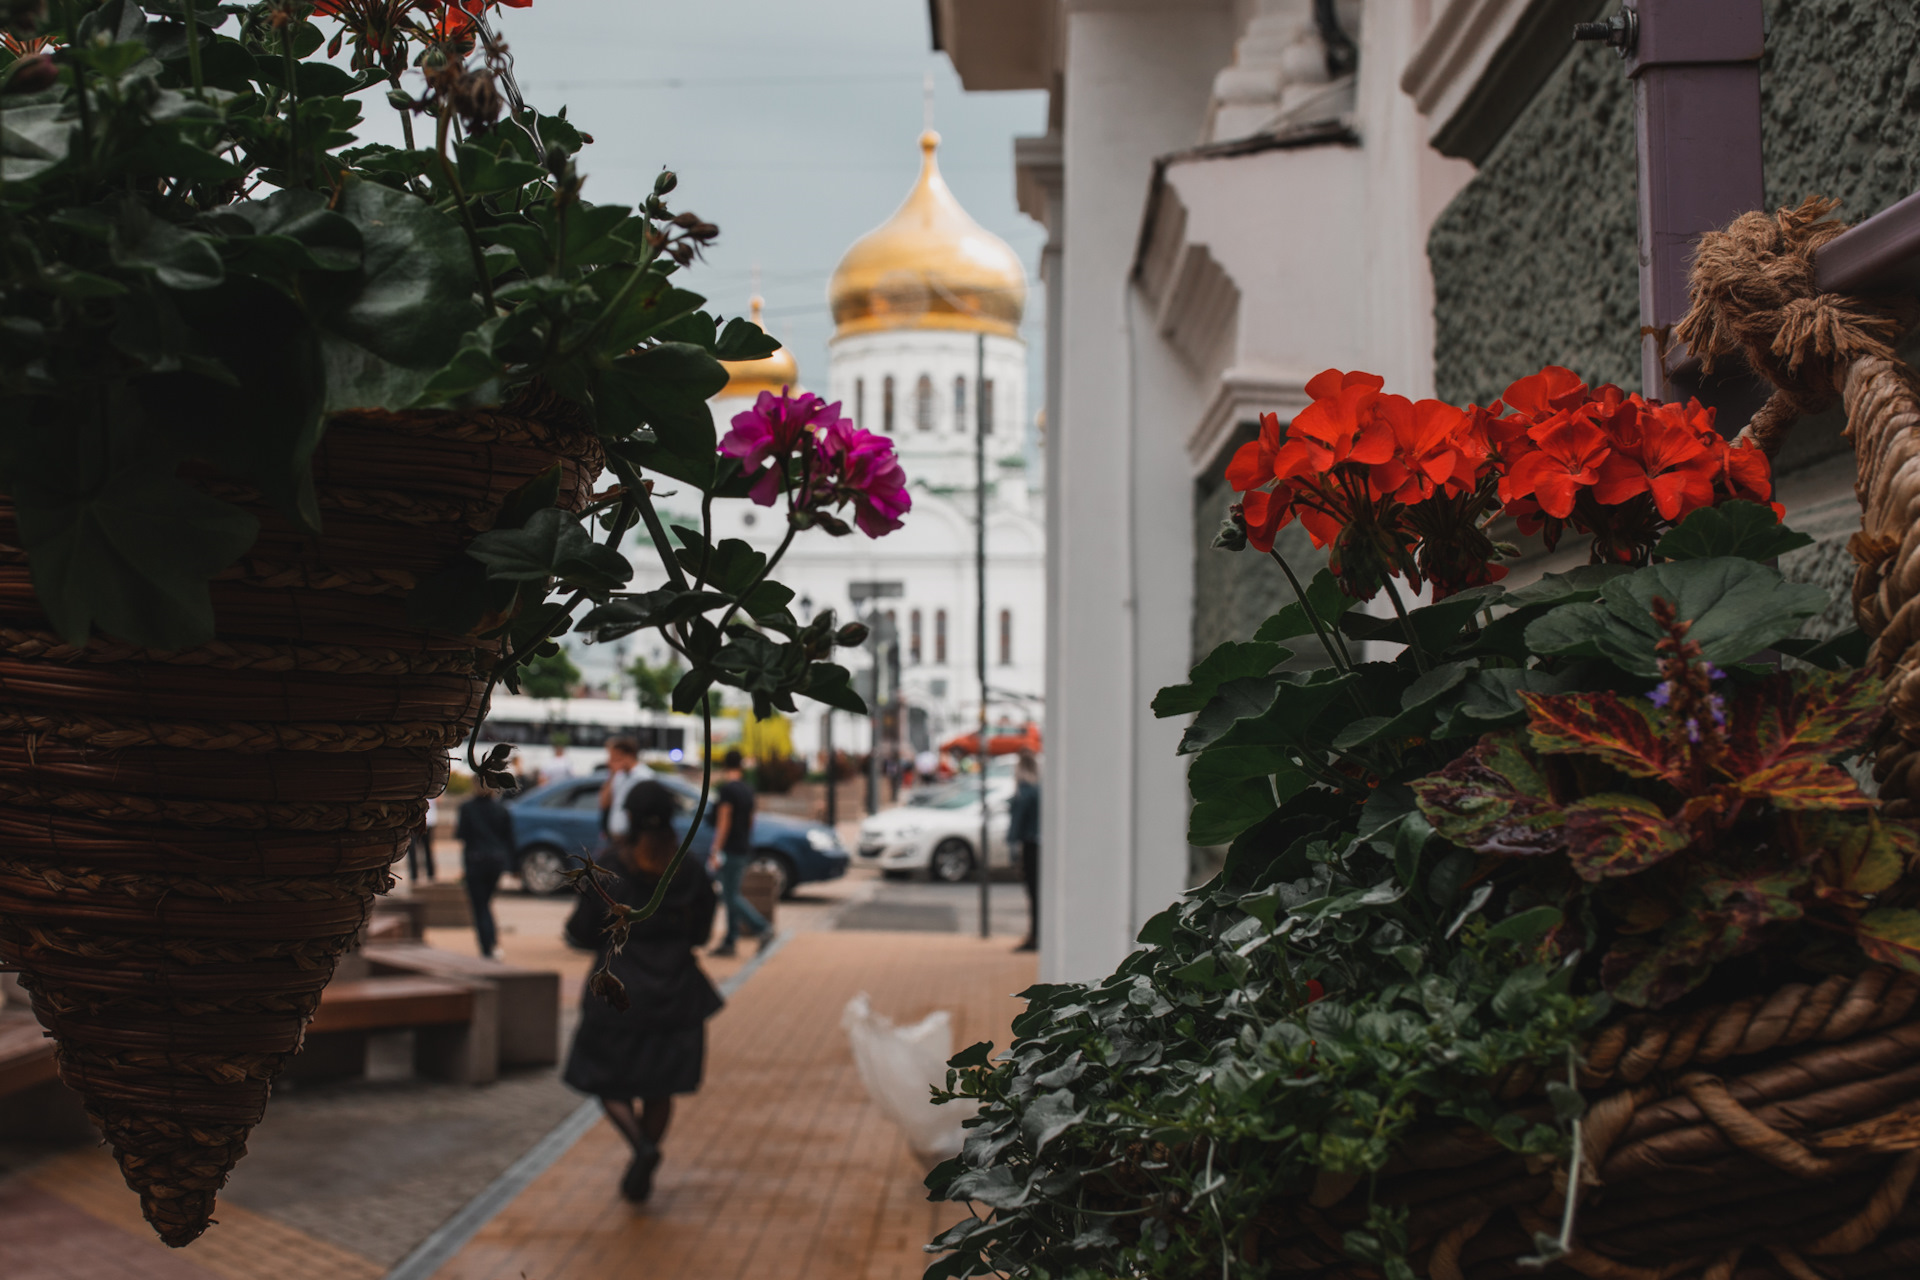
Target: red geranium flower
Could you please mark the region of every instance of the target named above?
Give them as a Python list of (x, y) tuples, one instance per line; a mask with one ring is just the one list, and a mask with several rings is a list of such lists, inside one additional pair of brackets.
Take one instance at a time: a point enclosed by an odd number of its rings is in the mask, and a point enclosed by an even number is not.
[(1561, 520), (1571, 515), (1579, 489), (1593, 484), (1610, 452), (1609, 435), (1586, 417), (1563, 409), (1545, 421), (1529, 428), (1527, 435), (1537, 447), (1520, 458), (1500, 484), (1501, 499), (1509, 503), (1519, 498), (1532, 496), (1546, 514)]
[(1662, 519), (1676, 523), (1690, 512), (1713, 503), (1713, 484), (1720, 462), (1706, 441), (1719, 439), (1712, 427), (1713, 413), (1694, 400), (1684, 407), (1676, 404), (1650, 403), (1636, 416), (1638, 429), (1633, 438), (1624, 439), (1603, 462), (1593, 496), (1604, 505), (1618, 505), (1642, 493), (1649, 493)]

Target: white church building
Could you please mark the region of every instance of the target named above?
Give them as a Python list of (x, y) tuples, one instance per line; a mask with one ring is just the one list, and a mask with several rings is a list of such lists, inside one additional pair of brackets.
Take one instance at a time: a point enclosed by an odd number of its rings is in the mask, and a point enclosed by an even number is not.
[[(968, 216), (938, 172), (936, 133), (922, 134), (920, 175), (900, 208), (846, 251), (830, 280), (829, 295), (835, 326), (824, 385), (810, 384), (788, 352), (728, 366), (732, 380), (711, 405), (720, 432), (763, 391), (810, 390), (840, 404), (857, 425), (892, 439), (909, 480), (913, 505), (901, 529), (879, 539), (806, 530), (798, 535), (774, 576), (797, 592), (792, 611), (802, 620), (829, 607), (844, 621), (878, 610), (890, 617), (899, 639), (902, 717), (894, 748), (911, 753), (974, 728), (980, 707), (976, 661), (976, 382), (984, 387), (987, 476), (987, 658), (990, 723), (1039, 721), (1043, 712), (1045, 655), (1045, 530), (1038, 475), (1028, 471), (1026, 441), (1026, 347), (1018, 332), (1027, 294), (1025, 270), (1014, 251)], [(714, 505), (714, 537), (738, 537), (770, 553), (784, 533), (779, 509), (731, 501)], [(821, 709), (804, 701), (792, 729), (796, 751), (809, 755), (821, 748)], [(843, 714), (836, 717), (834, 747), (861, 753), (869, 749), (869, 721)], [(869, 653), (841, 651), (840, 661), (859, 668), (872, 660)]]

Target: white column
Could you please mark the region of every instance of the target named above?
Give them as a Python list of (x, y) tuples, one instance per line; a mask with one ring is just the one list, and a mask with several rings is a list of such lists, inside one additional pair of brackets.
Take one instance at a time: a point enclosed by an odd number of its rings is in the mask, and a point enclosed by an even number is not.
[[(1176, 897), (1186, 874), (1182, 774), (1146, 704), (1163, 671), (1185, 672), (1191, 571), (1167, 550), (1186, 547), (1190, 505), (1185, 485), (1140, 484), (1149, 469), (1165, 465), (1155, 434), (1175, 434), (1168, 424), (1137, 419), (1129, 390), (1130, 269), (1155, 156), (1195, 143), (1204, 122), (1213, 74), (1232, 57), (1231, 5), (1173, 0), (1069, 0), (1066, 19), (1064, 154), (1065, 183), (1058, 421), (1048, 424), (1049, 550), (1052, 567), (1046, 776), (1044, 784), (1042, 974), (1049, 981), (1092, 979), (1110, 972), (1127, 952), (1141, 922)], [(1170, 474), (1185, 476), (1176, 446)]]

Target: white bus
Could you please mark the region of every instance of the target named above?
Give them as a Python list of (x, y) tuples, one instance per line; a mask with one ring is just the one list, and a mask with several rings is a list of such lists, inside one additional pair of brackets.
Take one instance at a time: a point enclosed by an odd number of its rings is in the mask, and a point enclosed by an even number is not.
[(576, 775), (585, 775), (605, 766), (605, 744), (612, 738), (627, 737), (636, 741), (643, 759), (656, 763), (698, 762), (701, 723), (697, 717), (641, 709), (633, 699), (544, 699), (495, 692), (488, 716), (479, 733), (479, 755), (484, 756), (493, 745), (505, 743), (515, 748), (511, 769), (537, 775), (554, 761), (556, 744), (565, 745), (565, 759)]

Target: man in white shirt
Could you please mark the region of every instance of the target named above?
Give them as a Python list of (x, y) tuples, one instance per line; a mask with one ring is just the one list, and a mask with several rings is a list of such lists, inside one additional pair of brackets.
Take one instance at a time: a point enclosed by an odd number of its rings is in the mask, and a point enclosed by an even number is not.
[(572, 762), (566, 755), (565, 743), (555, 743), (553, 747), (553, 757), (541, 771), (540, 780), (543, 784), (567, 780), (576, 777)]
[(629, 790), (645, 775), (640, 772), (637, 743), (627, 738), (614, 738), (607, 743), (609, 776), (600, 793), (599, 803), (602, 830), (611, 841), (627, 835), (628, 819), (625, 803)]

